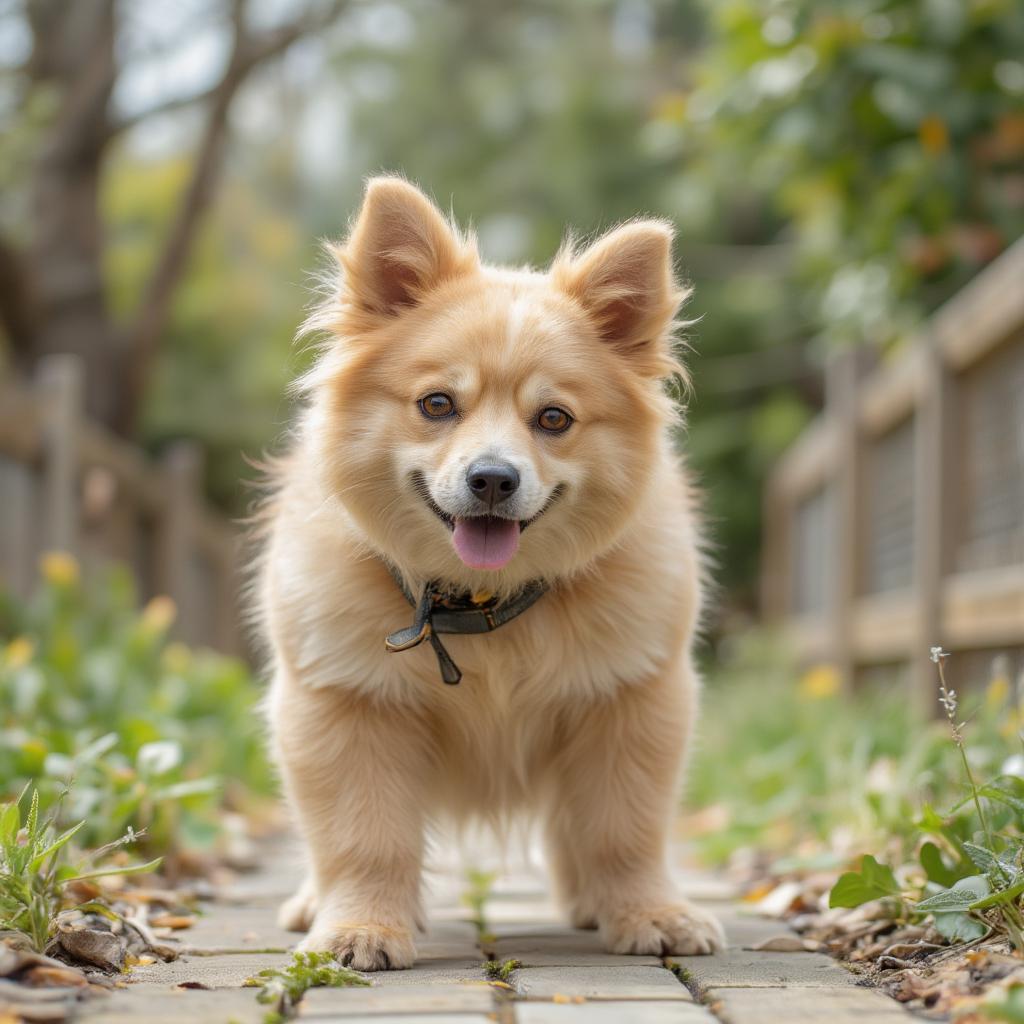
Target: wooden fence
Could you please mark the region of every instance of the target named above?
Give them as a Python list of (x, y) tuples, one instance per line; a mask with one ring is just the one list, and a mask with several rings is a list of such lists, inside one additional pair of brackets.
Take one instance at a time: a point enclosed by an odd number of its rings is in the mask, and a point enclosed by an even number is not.
[(935, 675), (927, 651), (936, 644), (964, 655), (949, 663), (963, 681), (997, 651), (1006, 651), (1016, 672), (1024, 671), (1024, 243), (1022, 239), (938, 311), (894, 360), (873, 367), (864, 352), (848, 351), (835, 356), (826, 372), (826, 408), (782, 457), (766, 485), (762, 599), (766, 619), (782, 625), (802, 661), (833, 663), (847, 686), (874, 668), (900, 666), (909, 672), (914, 700), (922, 710), (934, 707)]
[(183, 442), (172, 446), (159, 466), (150, 462), (141, 451), (83, 417), (83, 374), (75, 356), (53, 356), (42, 365), (34, 389), (28, 390), (0, 380), (0, 576), (15, 592), (26, 594), (33, 588), (40, 556), (45, 551), (65, 551), (79, 559), (87, 578), (101, 565), (116, 560), (132, 568), (142, 598), (165, 593), (177, 603), (176, 636), (190, 643), (206, 645), (231, 654), (244, 652), (239, 616), (238, 585), (240, 542), (237, 529), (206, 506), (201, 493), (202, 460), (198, 447)]

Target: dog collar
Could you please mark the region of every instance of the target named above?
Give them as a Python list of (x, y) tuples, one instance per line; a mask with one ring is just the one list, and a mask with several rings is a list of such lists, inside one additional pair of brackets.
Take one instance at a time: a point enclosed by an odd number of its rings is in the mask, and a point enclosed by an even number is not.
[(409, 650), (428, 640), (435, 653), (443, 682), (450, 685), (458, 684), (463, 675), (437, 634), (479, 634), (493, 631), (525, 612), (548, 590), (548, 584), (538, 580), (529, 582), (516, 595), (505, 601), (499, 601), (489, 593), (455, 593), (437, 581), (426, 582), (419, 599), (415, 597), (396, 568), (387, 561), (389, 572), (415, 612), (412, 624), (385, 637), (386, 650), (393, 653)]

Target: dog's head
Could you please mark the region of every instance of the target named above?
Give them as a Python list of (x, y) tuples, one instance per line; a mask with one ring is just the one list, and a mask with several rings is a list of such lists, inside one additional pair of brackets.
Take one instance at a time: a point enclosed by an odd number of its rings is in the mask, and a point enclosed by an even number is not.
[(472, 239), (458, 232), (418, 190), (398, 178), (372, 179), (348, 241), (334, 251), (341, 270), (337, 290), (310, 322), (329, 336), (322, 359), (308, 379), (313, 401), (306, 429), (327, 492), (341, 501), (375, 547), (403, 568), (473, 588), (505, 591), (528, 579), (572, 574), (614, 543), (635, 512), (650, 483), (672, 409), (660, 381), (679, 370), (671, 352), (671, 325), (683, 295), (672, 277), (670, 227), (659, 221), (636, 221), (617, 228), (583, 251), (563, 250), (547, 273), (494, 269), (481, 264)]

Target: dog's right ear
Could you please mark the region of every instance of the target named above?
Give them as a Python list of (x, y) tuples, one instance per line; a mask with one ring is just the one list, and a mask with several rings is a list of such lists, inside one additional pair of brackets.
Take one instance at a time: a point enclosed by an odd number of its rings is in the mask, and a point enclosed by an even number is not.
[(344, 271), (343, 291), (346, 299), (365, 312), (382, 316), (394, 316), (403, 309), (418, 304), (426, 294), (443, 282), (466, 274), (479, 264), (474, 244), (456, 231), (419, 189), (398, 177), (377, 177), (368, 182), (362, 206), (351, 233), (338, 255)]

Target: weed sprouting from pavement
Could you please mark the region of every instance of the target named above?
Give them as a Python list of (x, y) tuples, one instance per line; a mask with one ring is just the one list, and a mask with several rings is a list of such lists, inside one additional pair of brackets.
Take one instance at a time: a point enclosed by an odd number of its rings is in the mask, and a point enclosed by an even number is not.
[(503, 961), (493, 960), (487, 961), (482, 965), (485, 972), (491, 980), (507, 983), (509, 978), (514, 971), (522, 967), (522, 962), (517, 959), (512, 958), (508, 958)]
[[(159, 859), (133, 866), (117, 866), (105, 869), (89, 869), (88, 864), (137, 838), (137, 834), (131, 831), (93, 853), (84, 864), (71, 863), (68, 854), (70, 841), (84, 828), (86, 822), (79, 822), (59, 834), (55, 826), (58, 810), (45, 817), (40, 814), (39, 791), (26, 786), (18, 798), (0, 808), (0, 931), (11, 931), (24, 935), (36, 952), (44, 952), (60, 912), (66, 908), (65, 890), (72, 882), (84, 882), (111, 875), (121, 875), (152, 871), (160, 864)], [(103, 913), (105, 909), (99, 902), (78, 905)], [(22, 804), (28, 795), (28, 808), (23, 817)]]
[(269, 968), (262, 970), (245, 982), (245, 987), (258, 987), (257, 1001), (271, 1007), (264, 1018), (265, 1024), (277, 1024), (294, 1016), (298, 1004), (305, 992), (315, 987), (367, 987), (371, 984), (366, 977), (350, 968), (339, 965), (330, 953), (322, 952), (293, 953), (291, 962), (282, 968)]

